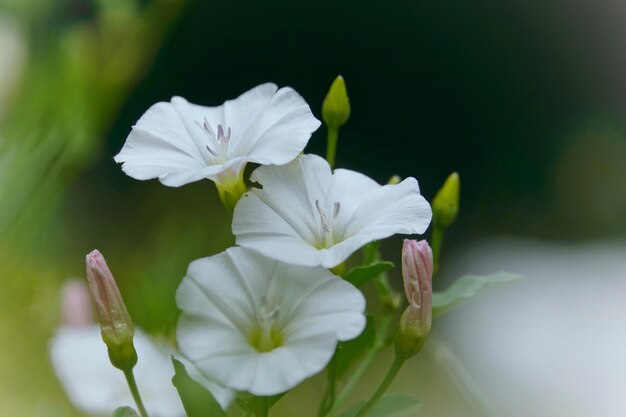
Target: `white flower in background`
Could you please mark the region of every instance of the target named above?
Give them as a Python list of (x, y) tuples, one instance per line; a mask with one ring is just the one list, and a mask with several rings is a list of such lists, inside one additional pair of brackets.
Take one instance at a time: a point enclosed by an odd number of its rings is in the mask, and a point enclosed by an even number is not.
[[(111, 365), (106, 346), (102, 340), (100, 326), (91, 322), (92, 314), (88, 291), (83, 281), (71, 281), (64, 288), (63, 294), (62, 315), (64, 324), (58, 328), (50, 342), (50, 355), (55, 372), (70, 400), (76, 407), (87, 414), (101, 416), (110, 416), (117, 407), (126, 405), (134, 408), (135, 404), (123, 374)], [(159, 343), (148, 336), (141, 329), (135, 328), (134, 344), (138, 355), (138, 362), (134, 370), (137, 383), (147, 409), (151, 417), (185, 417), (185, 413), (177, 392), (171, 383), (174, 372), (171, 356), (171, 350), (167, 345)], [(213, 384), (210, 389), (218, 401), (224, 406), (228, 405), (232, 399), (232, 393)]]
[(241, 247), (233, 247), (220, 254), (192, 262), (177, 292), (177, 304), (182, 311), (177, 331), (179, 351), (206, 377), (234, 390), (249, 392), (256, 395), (271, 395), (283, 392), (324, 368), (334, 353), (337, 342), (354, 338), (362, 332), (365, 324), (364, 308), (365, 300), (356, 288), (320, 267), (303, 267), (275, 261)]
[(287, 165), (278, 167), (262, 166), (253, 171), (251, 180), (262, 185), (263, 189), (253, 189), (244, 195), (235, 209), (232, 228), (238, 244), (259, 252), (271, 258), (299, 265), (321, 265), (327, 268), (335, 267), (366, 243), (399, 233), (404, 234), (424, 233), (431, 221), (431, 208), (427, 201), (420, 195), (417, 181), (411, 177), (398, 184), (381, 186), (363, 174), (345, 169), (336, 169), (333, 173), (325, 160), (315, 155), (304, 155)]
[(245, 189), (242, 176), (246, 162), (281, 165), (293, 160), (305, 147), (312, 133), (321, 124), (312, 114), (308, 105), (298, 93), (289, 87), (278, 89), (276, 85), (268, 83), (256, 87), (218, 107), (206, 107), (190, 103), (181, 97), (175, 97), (169, 102), (159, 102), (148, 109), (133, 128), (115, 161), (123, 163), (122, 168), (127, 175), (140, 180), (158, 178), (164, 185), (176, 187), (206, 178), (215, 181), (222, 200), (233, 206)]
[[(58, 328), (50, 344), (50, 354), (55, 371), (70, 400), (78, 409), (91, 415), (110, 416), (117, 407), (126, 406), (136, 407), (123, 374), (110, 363), (106, 347), (103, 342), (98, 324), (85, 327), (77, 328), (69, 326), (62, 326)], [(148, 412), (155, 417), (184, 417), (185, 413), (177, 392), (171, 383), (174, 371), (168, 349), (158, 344), (137, 328), (135, 332), (134, 343), (139, 359), (134, 371), (137, 383)]]

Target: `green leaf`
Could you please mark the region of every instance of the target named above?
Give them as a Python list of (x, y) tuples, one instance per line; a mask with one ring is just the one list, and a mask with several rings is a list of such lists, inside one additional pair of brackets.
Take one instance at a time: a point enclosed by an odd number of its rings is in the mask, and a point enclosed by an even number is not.
[(366, 352), (374, 346), (376, 333), (374, 319), (373, 317), (368, 315), (366, 326), (362, 333), (355, 339), (345, 342), (338, 343), (337, 350), (335, 354), (335, 370), (337, 378), (341, 378), (362, 356)]
[(197, 382), (190, 378), (183, 364), (175, 358), (172, 358), (175, 370), (175, 374), (172, 381), (178, 392), (187, 415), (187, 417), (204, 417), (208, 416), (215, 417), (225, 417), (228, 415), (222, 409), (210, 392)]
[(261, 396), (256, 396), (246, 393), (241, 393), (236, 400), (238, 406), (243, 410), (249, 413), (257, 415), (265, 404), (269, 403), (270, 408), (283, 397), (287, 392), (282, 393), (267, 397)]
[(351, 269), (346, 274), (344, 278), (347, 281), (353, 284), (354, 286), (359, 287), (367, 282), (372, 279), (395, 266), (392, 262), (385, 261), (381, 261), (368, 265), (362, 266), (358, 266)]
[(491, 291), (518, 280), (522, 278), (521, 275), (505, 272), (500, 272), (494, 274), (485, 276), (473, 275), (465, 275), (458, 279), (443, 292), (437, 292), (433, 293), (433, 317), (441, 315)]
[[(407, 417), (415, 413), (420, 406), (420, 401), (412, 395), (395, 393), (388, 394), (385, 394), (365, 415), (367, 417)], [(363, 401), (356, 404), (339, 416), (342, 417), (352, 417), (356, 416), (358, 412), (363, 405)]]
[(122, 407), (120, 407), (115, 410), (112, 415), (112, 417), (139, 417), (136, 411), (130, 407), (126, 406)]

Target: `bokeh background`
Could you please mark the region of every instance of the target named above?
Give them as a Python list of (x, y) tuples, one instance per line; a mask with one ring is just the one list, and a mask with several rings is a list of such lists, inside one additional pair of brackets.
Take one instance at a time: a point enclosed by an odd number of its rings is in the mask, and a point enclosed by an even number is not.
[[(423, 194), (430, 200), (450, 172), (459, 171), (462, 182), (462, 211), (455, 226), (446, 236), (441, 278), (434, 286), (442, 288), (468, 265), (486, 273), (502, 245), (480, 244), (502, 235), (524, 240), (509, 268), (500, 261), (494, 268), (532, 274), (530, 280), (540, 293), (542, 281), (555, 283), (554, 296), (570, 294), (571, 259), (585, 258), (588, 242), (601, 242), (619, 260), (625, 253), (626, 213), (626, 3), (602, 0), (528, 2), (516, 0), (377, 1), (131, 0), (0, 0), (0, 345), (0, 414), (27, 416), (81, 416), (67, 400), (49, 362), (47, 342), (59, 322), (59, 288), (67, 278), (84, 276), (84, 254), (98, 247), (109, 260), (134, 320), (150, 333), (170, 336), (177, 318), (173, 294), (191, 260), (220, 251), (233, 243), (228, 214), (221, 206), (212, 183), (205, 181), (173, 189), (154, 181), (140, 182), (125, 176), (113, 160), (134, 123), (150, 105), (178, 94), (197, 104), (217, 105), (264, 81), (292, 86), (305, 98), (318, 118), (325, 93), (337, 73), (345, 77), (352, 105), (352, 118), (341, 131), (337, 165), (361, 171), (383, 183), (393, 174), (418, 177)], [(420, 416), (558, 415), (559, 401), (547, 414), (517, 414), (525, 401), (497, 402), (506, 396), (489, 390), (490, 384), (510, 386), (505, 374), (484, 373), (470, 366), (480, 353), (513, 346), (498, 344), (498, 334), (484, 350), (480, 340), (455, 337), (455, 329), (486, 326), (467, 317), (487, 319), (514, 304), (520, 307), (511, 314), (524, 324), (524, 308), (533, 310), (533, 294), (512, 287), (487, 297), (499, 310), (463, 310), (438, 323), (430, 350), (404, 370), (392, 389), (412, 392), (426, 399)], [(620, 318), (619, 299), (596, 299), (600, 284), (586, 291), (579, 304), (566, 307), (586, 317), (585, 302), (595, 298), (595, 311), (610, 302), (607, 316)], [(536, 265), (537, 246), (549, 261), (551, 250), (575, 250), (573, 257), (559, 258), (555, 269), (526, 272), (528, 265)], [(619, 267), (602, 275), (605, 290), (624, 282), (626, 271)], [(322, 127), (312, 138), (307, 152), (324, 154), (326, 133)], [(358, 395), (366, 396), (387, 364), (382, 360)], [(304, 386), (292, 395), (305, 401), (322, 394), (316, 386)], [(400, 240), (395, 238), (384, 247), (389, 258), (398, 264)], [(525, 380), (519, 377), (513, 390), (532, 403)], [(546, 344), (572, 341), (547, 331)], [(294, 400), (280, 405), (278, 412), (292, 416)], [(594, 347), (585, 345), (579, 356), (592, 355)], [(517, 353), (512, 349), (501, 361), (514, 361)], [(550, 315), (534, 314), (536, 320), (550, 320)], [(580, 337), (593, 325), (585, 321)], [(552, 242), (550, 246), (539, 246), (538, 239)], [(594, 279), (592, 271), (580, 279)], [(626, 383), (618, 378), (606, 384)]]

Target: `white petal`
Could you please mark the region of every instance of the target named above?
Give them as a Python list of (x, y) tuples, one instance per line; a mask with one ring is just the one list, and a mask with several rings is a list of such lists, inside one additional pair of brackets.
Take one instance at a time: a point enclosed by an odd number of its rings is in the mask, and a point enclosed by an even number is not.
[(228, 389), (207, 378), (193, 363), (183, 356), (175, 354), (176, 359), (183, 364), (188, 375), (194, 380), (208, 390), (223, 410), (227, 410), (230, 405), (235, 398), (236, 394), (233, 390)]
[[(350, 170), (338, 169), (332, 174), (326, 161), (316, 155), (304, 155), (284, 167), (262, 166), (253, 172), (252, 179), (262, 185), (263, 189), (253, 189), (240, 200), (234, 212), (233, 229), (238, 244), (259, 252), (271, 258), (299, 265), (333, 267), (344, 261), (366, 243), (398, 233), (408, 234), (423, 233), (429, 225), (431, 217), (431, 207), (420, 194), (415, 178), (408, 178), (399, 184), (382, 186), (364, 175)], [(323, 222), (332, 226), (327, 238), (324, 233)]]
[[(300, 95), (291, 88), (286, 87), (277, 91), (263, 110), (257, 114), (253, 121), (248, 125), (244, 135), (234, 146), (233, 153), (237, 155), (248, 155), (249, 161), (263, 164), (271, 164), (282, 165), (292, 160), (300, 154), (308, 142), (312, 133), (320, 126), (320, 122), (314, 117), (308, 105)], [(245, 111), (249, 114), (252, 113), (242, 105), (238, 110), (239, 114)]]
[[(232, 226), (233, 232), (237, 238), (237, 243), (259, 251), (267, 256), (274, 258), (271, 254), (281, 252), (284, 256), (276, 259), (287, 261), (294, 256), (305, 259), (297, 264), (307, 265), (304, 261), (311, 258), (317, 251), (311, 244), (321, 239), (321, 224), (315, 201), (320, 200), (324, 201), (332, 180), (332, 175), (328, 164), (322, 159), (313, 155), (304, 155), (278, 169), (266, 166), (259, 167), (252, 173), (251, 180), (262, 184), (264, 189), (254, 189), (240, 200), (235, 209)], [(268, 233), (273, 236), (271, 246), (266, 246)], [(317, 261), (312, 261), (308, 265), (316, 265)]]
[[(125, 405), (134, 407), (135, 405), (122, 372), (115, 368), (110, 363), (106, 347), (102, 341), (99, 326), (95, 325), (85, 328), (60, 327), (50, 342), (50, 356), (56, 373), (70, 400), (76, 407), (89, 414), (110, 415), (117, 407)], [(177, 393), (170, 382), (174, 372), (168, 350), (158, 345), (136, 327), (134, 343), (138, 354), (138, 362), (134, 370), (137, 382), (147, 408), (151, 415), (159, 417), (185, 416), (184, 410)]]
[[(294, 298), (290, 300), (292, 309), (288, 310), (284, 308), (282, 318), (285, 331), (289, 340), (312, 336), (329, 332), (335, 332), (337, 339), (341, 341), (353, 339), (363, 331), (365, 324), (365, 318), (362, 313), (365, 308), (365, 300), (362, 294), (347, 282), (331, 274), (324, 268), (307, 268), (307, 275), (301, 273), (302, 268), (295, 265), (287, 265), (285, 269), (286, 276), (293, 277), (281, 285), (286, 286), (303, 287), (307, 290), (294, 291)], [(304, 282), (295, 283), (296, 278)]]
[[(356, 337), (364, 327), (364, 298), (357, 289), (320, 267), (312, 268), (297, 266), (274, 261), (243, 248), (235, 247), (215, 256), (196, 261), (192, 264), (177, 293), (177, 304), (183, 310), (177, 330), (178, 345), (181, 351), (197, 368), (206, 377), (232, 389), (251, 392), (257, 395), (271, 395), (283, 392), (322, 369), (333, 355), (337, 341)], [(258, 352), (249, 339), (250, 331), (259, 327), (264, 307), (275, 308), (274, 324), (284, 335), (283, 345), (268, 352)]]
[(359, 234), (368, 235), (374, 239), (382, 239), (397, 233), (406, 234), (422, 234), (428, 227), (431, 221), (432, 213), (430, 205), (419, 193), (419, 188), (415, 178), (410, 177), (396, 185), (385, 185), (367, 196), (346, 226), (346, 235), (351, 236)]
[[(246, 162), (284, 164), (296, 157), (306, 145), (312, 133), (321, 124), (313, 116), (306, 102), (291, 88), (277, 89), (275, 84), (263, 84), (248, 91), (236, 99), (227, 101), (222, 106), (210, 107), (193, 104), (181, 97), (173, 97), (170, 103), (161, 102), (150, 107), (133, 128), (125, 144), (115, 160), (123, 164), (123, 170), (131, 177), (142, 180), (157, 178), (164, 184), (170, 186), (179, 186), (205, 178), (218, 182), (223, 182), (228, 175), (237, 176)], [(229, 132), (228, 144), (219, 145), (203, 126), (206, 121), (213, 132), (218, 132), (218, 126)], [(218, 154), (215, 148), (224, 145), (223, 151)]]
[(120, 152), (115, 158), (116, 162), (123, 163), (123, 170), (131, 177), (142, 180), (161, 177), (175, 171), (192, 171), (204, 166), (204, 159), (186, 131), (182, 122), (174, 108), (170, 103), (161, 102), (150, 107), (133, 128)]

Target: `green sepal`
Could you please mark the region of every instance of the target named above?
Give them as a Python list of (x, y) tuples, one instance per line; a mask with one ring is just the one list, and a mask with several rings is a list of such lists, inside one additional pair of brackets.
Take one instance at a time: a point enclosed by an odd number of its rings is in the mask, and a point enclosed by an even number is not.
[(352, 340), (338, 343), (335, 355), (335, 367), (336, 377), (340, 378), (345, 375), (368, 350), (373, 348), (376, 340), (376, 334), (375, 321), (374, 317), (368, 315), (366, 326), (362, 333), (356, 338)]
[(108, 345), (107, 351), (111, 363), (115, 367), (125, 372), (131, 371), (137, 363), (138, 357), (132, 341), (132, 335), (129, 342), (121, 345)]
[[(408, 394), (394, 393), (385, 394), (365, 415), (367, 417), (405, 417), (412, 416), (419, 408), (421, 404), (417, 398)], [(363, 405), (363, 402), (359, 402), (340, 415), (340, 417), (352, 417), (356, 416), (358, 412)]]
[(204, 417), (208, 416), (215, 417), (226, 417), (227, 413), (222, 408), (209, 391), (190, 377), (182, 363), (174, 358), (172, 358), (175, 374), (172, 379), (172, 383), (176, 388), (186, 413), (188, 417)]
[(131, 407), (125, 406), (124, 407), (120, 407), (115, 410), (112, 415), (112, 417), (139, 417), (138, 413), (133, 409)]
[(432, 311), (433, 317), (441, 315), (498, 288), (516, 281), (522, 278), (521, 275), (505, 272), (499, 272), (494, 274), (484, 276), (474, 275), (464, 275), (451, 284), (444, 292), (433, 292), (432, 303), (433, 309)]
[(345, 274), (344, 279), (357, 287), (359, 287), (395, 266), (392, 262), (386, 261), (378, 261), (368, 265), (353, 267)]

